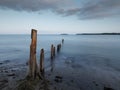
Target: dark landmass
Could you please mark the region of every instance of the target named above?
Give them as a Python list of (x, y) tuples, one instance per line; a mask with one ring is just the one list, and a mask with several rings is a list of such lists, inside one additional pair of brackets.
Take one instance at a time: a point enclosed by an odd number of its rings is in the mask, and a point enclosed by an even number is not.
[(59, 35), (69, 35), (65, 33), (61, 34)]
[(75, 35), (120, 35), (120, 33), (80, 33), (82, 34), (79, 33)]

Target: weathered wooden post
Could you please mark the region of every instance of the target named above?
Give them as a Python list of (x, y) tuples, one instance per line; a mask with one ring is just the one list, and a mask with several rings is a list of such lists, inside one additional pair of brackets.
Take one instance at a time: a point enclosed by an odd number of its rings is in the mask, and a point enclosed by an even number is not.
[(62, 45), (64, 43), (64, 39), (62, 39)]
[(59, 52), (61, 48), (61, 44), (58, 44), (57, 47), (57, 52)]
[(44, 49), (41, 49), (40, 56), (40, 71), (43, 76), (44, 74)]
[(36, 55), (37, 39), (37, 30), (33, 29), (31, 31), (31, 39), (30, 52), (30, 63), (29, 68), (30, 66), (29, 71), (29, 76), (33, 78), (35, 78), (37, 73), (37, 68)]
[(53, 43), (51, 46), (51, 59), (53, 59), (53, 58), (54, 54), (53, 56), (54, 48)]
[(57, 52), (59, 52), (60, 48), (59, 50), (59, 45), (57, 45)]
[(55, 58), (55, 46), (53, 49), (53, 55)]

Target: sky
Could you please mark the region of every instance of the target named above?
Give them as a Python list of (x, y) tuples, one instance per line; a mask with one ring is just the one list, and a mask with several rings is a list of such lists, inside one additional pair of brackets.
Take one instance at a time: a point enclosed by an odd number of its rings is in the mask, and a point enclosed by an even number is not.
[(0, 34), (29, 34), (31, 33), (31, 29), (35, 29), (39, 31), (37, 32), (40, 34), (55, 34), (66, 33), (70, 34), (83, 33), (92, 33), (115, 32), (119, 32), (120, 34), (120, 0), (0, 0)]

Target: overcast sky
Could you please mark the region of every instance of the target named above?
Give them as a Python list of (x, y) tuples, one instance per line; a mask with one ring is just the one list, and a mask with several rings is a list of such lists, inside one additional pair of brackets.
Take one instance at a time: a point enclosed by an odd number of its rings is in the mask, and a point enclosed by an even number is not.
[(30, 33), (32, 28), (37, 29), (39, 34), (51, 34), (68, 33), (72, 34), (77, 33), (91, 33), (96, 32), (94, 33), (105, 32), (120, 32), (120, 0), (0, 0), (0, 34), (26, 34)]

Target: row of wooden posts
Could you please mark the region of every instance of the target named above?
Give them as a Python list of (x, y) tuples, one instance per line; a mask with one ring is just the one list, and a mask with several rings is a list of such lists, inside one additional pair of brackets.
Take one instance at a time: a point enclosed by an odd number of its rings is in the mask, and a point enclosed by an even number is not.
[[(52, 43), (51, 48), (51, 58), (52, 60), (55, 56), (56, 52), (55, 53), (56, 49), (55, 47)], [(57, 47), (57, 52), (59, 52), (61, 48), (61, 44), (58, 44)]]
[[(30, 49), (30, 53), (29, 68), (29, 75), (27, 76), (31, 76), (30, 77), (35, 79), (37, 77), (42, 78), (44, 73), (44, 49), (42, 48), (40, 52), (40, 68), (38, 69), (36, 58), (36, 54), (37, 40), (37, 30), (33, 29), (31, 31), (31, 40)], [(56, 49), (55, 47), (52, 43), (51, 48), (51, 59), (54, 59), (55, 57), (56, 51), (55, 53)], [(58, 44), (57, 47), (57, 52), (59, 52), (61, 48), (61, 44)], [(62, 45), (64, 43), (64, 39), (62, 39)]]

